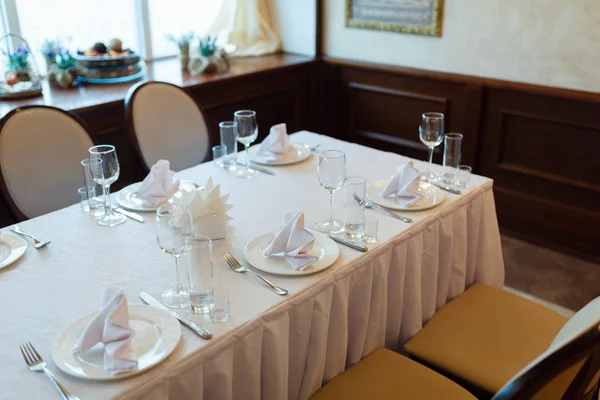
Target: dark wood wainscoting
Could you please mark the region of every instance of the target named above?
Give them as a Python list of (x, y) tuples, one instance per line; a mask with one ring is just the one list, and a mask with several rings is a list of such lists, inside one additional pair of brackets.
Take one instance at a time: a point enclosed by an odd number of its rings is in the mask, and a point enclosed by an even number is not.
[[(421, 159), (427, 159), (427, 149), (419, 142), (418, 131), (421, 112), (438, 111), (446, 115), (446, 131), (464, 133), (463, 163), (474, 166), (474, 171), (495, 179), (495, 196), (501, 228), (520, 237), (600, 261), (600, 158), (597, 154), (600, 148), (600, 94), (566, 90), (396, 67), (369, 64), (326, 58), (319, 77), (328, 92), (320, 118), (320, 128), (331, 135)], [(442, 151), (440, 146), (434, 158), (440, 164)]]
[[(190, 79), (186, 82), (173, 82), (182, 85), (204, 110), (212, 144), (220, 142), (218, 122), (232, 120), (234, 111), (241, 109), (255, 109), (259, 117), (259, 141), (266, 136), (271, 126), (285, 121), (290, 131), (305, 129), (311, 125), (309, 101), (314, 64), (312, 58), (292, 55), (267, 56), (261, 64), (261, 59), (239, 60), (239, 73), (233, 76), (213, 79), (209, 78)], [(82, 117), (91, 130), (93, 140), (96, 144), (105, 143), (116, 145), (121, 166), (120, 180), (113, 186), (117, 189), (142, 179), (144, 175), (141, 163), (128, 137), (126, 126), (124, 104), (124, 95), (130, 85), (112, 85), (105, 88), (114, 96), (120, 96), (120, 100), (104, 103), (82, 108), (70, 108), (64, 104), (52, 104), (70, 110)], [(0, 227), (17, 222), (0, 195)], [(102, 93), (90, 94), (89, 91), (99, 91), (99, 87), (90, 87), (83, 97), (102, 96)], [(0, 110), (6, 113), (10, 108), (5, 104)], [(173, 63), (177, 68), (175, 72), (179, 73), (178, 61), (174, 59)], [(170, 80), (165, 77), (153, 76), (157, 80)], [(166, 136), (176, 132), (165, 132)], [(243, 65), (250, 64), (251, 68)], [(67, 98), (69, 94), (62, 94)]]

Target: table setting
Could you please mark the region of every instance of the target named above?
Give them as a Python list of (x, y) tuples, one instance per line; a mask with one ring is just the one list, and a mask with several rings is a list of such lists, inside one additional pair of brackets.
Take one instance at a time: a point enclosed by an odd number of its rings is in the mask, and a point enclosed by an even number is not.
[[(490, 179), (459, 172), (460, 160), (449, 158), (440, 166), (305, 131), (288, 134), (286, 123), (273, 126), (262, 143), (251, 146), (259, 134), (256, 112), (242, 109), (220, 124), (221, 143), (213, 147), (214, 160), (175, 174), (168, 160), (158, 160), (143, 180), (110, 195), (110, 187), (118, 178), (120, 169), (114, 145), (93, 146), (87, 159), (81, 161), (84, 185), (79, 204), (19, 224), (22, 229), (50, 240), (39, 250), (9, 229), (0, 230), (0, 291), (6, 299), (0, 307), (8, 322), (1, 335), (0, 373), (12, 380), (14, 389), (2, 396), (83, 398), (307, 398), (329, 379), (379, 345), (394, 349), (416, 333), (436, 310), (475, 281), (501, 287), (504, 273)], [(47, 363), (60, 387), (28, 374), (31, 346)], [(444, 136), (443, 123), (432, 124), (424, 115), (421, 130)], [(34, 289), (44, 304), (19, 301), (19, 296)], [(244, 146), (243, 154), (237, 154), (237, 142)]]

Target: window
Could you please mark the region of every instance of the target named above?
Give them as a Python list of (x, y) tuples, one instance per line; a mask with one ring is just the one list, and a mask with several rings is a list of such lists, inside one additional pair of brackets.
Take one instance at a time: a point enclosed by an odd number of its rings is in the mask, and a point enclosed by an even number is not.
[(142, 54), (146, 59), (174, 55), (178, 52), (177, 46), (166, 39), (167, 34), (179, 35), (191, 31), (199, 35), (204, 35), (216, 16), (224, 0), (87, 0), (83, 2), (79, 0), (0, 0), (2, 18), (0, 18), (0, 28), (4, 28), (4, 32), (12, 32), (22, 35), (28, 42), (43, 72), (44, 64), (40, 49), (45, 40), (60, 40), (64, 46), (72, 50), (89, 48), (96, 42), (102, 41), (106, 44), (112, 38), (121, 38), (124, 48), (130, 48)]
[(152, 54), (154, 58), (170, 55), (177, 54), (178, 50), (176, 44), (168, 41), (165, 36), (170, 33), (176, 36), (192, 31), (198, 35), (206, 35), (206, 31), (210, 27), (222, 5), (222, 0), (149, 0), (150, 26), (152, 41)]

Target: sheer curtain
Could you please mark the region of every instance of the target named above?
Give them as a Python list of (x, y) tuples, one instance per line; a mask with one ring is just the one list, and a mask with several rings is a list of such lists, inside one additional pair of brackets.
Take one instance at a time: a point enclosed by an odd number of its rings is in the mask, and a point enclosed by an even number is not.
[(218, 35), (220, 43), (232, 44), (236, 46), (235, 56), (256, 56), (273, 53), (281, 49), (281, 41), (274, 27), (269, 8), (270, 0), (224, 0), (221, 9), (209, 31), (211, 35)]

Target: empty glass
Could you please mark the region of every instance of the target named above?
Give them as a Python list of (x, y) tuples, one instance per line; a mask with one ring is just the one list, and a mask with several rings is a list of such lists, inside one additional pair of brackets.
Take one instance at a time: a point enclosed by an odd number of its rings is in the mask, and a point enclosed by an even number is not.
[(210, 307), (209, 315), (212, 321), (217, 322), (224, 322), (229, 318), (230, 314), (230, 307), (229, 292), (226, 287), (217, 286), (213, 288), (213, 301)]
[(237, 176), (245, 178), (251, 178), (257, 175), (257, 172), (253, 169), (249, 169), (248, 150), (249, 145), (255, 141), (258, 135), (258, 126), (255, 111), (247, 110), (241, 110), (234, 113), (234, 121), (236, 124), (235, 132), (236, 140), (245, 146), (245, 162), (242, 167), (237, 166)]
[(459, 165), (458, 170), (458, 186), (462, 188), (467, 188), (467, 190), (470, 186), (470, 182), (472, 173), (472, 169), (470, 166), (464, 165)]
[(88, 200), (94, 197), (94, 187), (89, 187), (85, 186), (87, 187), (82, 187), (78, 189), (78, 195), (79, 201), (82, 211), (87, 212), (89, 213), (90, 209)]
[(376, 243), (378, 236), (378, 225), (379, 219), (376, 215), (370, 214), (365, 215), (365, 220), (364, 235), (362, 239), (364, 242), (371, 243)]
[(318, 164), (318, 178), (321, 186), (330, 192), (330, 216), (328, 220), (319, 222), (317, 227), (321, 232), (328, 233), (334, 233), (343, 230), (342, 226), (333, 219), (333, 194), (344, 186), (346, 178), (346, 160), (344, 152), (337, 150), (327, 150), (320, 153)]
[(96, 220), (97, 225), (112, 227), (125, 222), (128, 218), (121, 214), (115, 214), (113, 210), (111, 202), (110, 189), (111, 184), (118, 180), (120, 168), (115, 147), (111, 145), (98, 145), (90, 148), (89, 151), (90, 165), (89, 163), (91, 173), (95, 182), (103, 187), (105, 202), (105, 211), (104, 215)]
[(212, 247), (212, 242), (210, 238), (202, 236), (197, 236), (191, 243), (188, 249), (181, 258), (183, 267), (187, 272), (189, 285), (188, 286), (189, 297), (191, 309), (195, 313), (208, 313), (213, 300), (212, 298), (213, 282)]
[(237, 167), (237, 148), (236, 133), (237, 125), (235, 121), (224, 121), (219, 124), (220, 132), (220, 142), (221, 146), (225, 146), (226, 151), (223, 160), (223, 167), (228, 170), (235, 170)]
[(359, 239), (363, 237), (364, 233), (364, 225), (365, 209), (364, 204), (359, 204), (358, 200), (362, 200), (365, 199), (366, 191), (366, 178), (355, 176), (347, 177), (345, 185), (346, 197), (345, 220), (345, 226), (344, 228), (346, 235), (352, 239)]
[(427, 178), (433, 178), (433, 174), (431, 170), (434, 148), (439, 145), (440, 145), (443, 139), (444, 129), (444, 115), (436, 112), (429, 112), (422, 114), (422, 119), (420, 127), (420, 141), (429, 148), (429, 161), (427, 173)]
[(223, 145), (212, 146), (213, 160), (216, 166), (220, 168), (224, 167), (224, 157), (227, 153), (227, 148)]
[(180, 258), (187, 250), (193, 238), (193, 226), (192, 219), (189, 207), (179, 204), (168, 204), (159, 208), (156, 213), (157, 237), (158, 244), (162, 251), (175, 257), (176, 267), (177, 282), (175, 287), (169, 289), (162, 294), (162, 301), (167, 307), (176, 308), (181, 308), (189, 306), (189, 296), (183, 285), (185, 273), (180, 267), (179, 262)]
[(94, 180), (93, 176), (90, 169), (90, 160), (91, 159), (87, 158), (81, 161), (84, 180), (84, 185), (87, 187), (93, 187), (94, 189), (92, 197), (88, 198), (88, 202), (89, 210), (90, 215), (96, 217), (103, 215), (105, 211), (105, 200), (103, 194), (103, 189), (101, 185), (97, 184)]
[(446, 135), (445, 134), (444, 143), (443, 170), (442, 181), (447, 184), (452, 185), (456, 185), (458, 181), (457, 170), (461, 160), (461, 151), (463, 135), (459, 133), (450, 133)]

